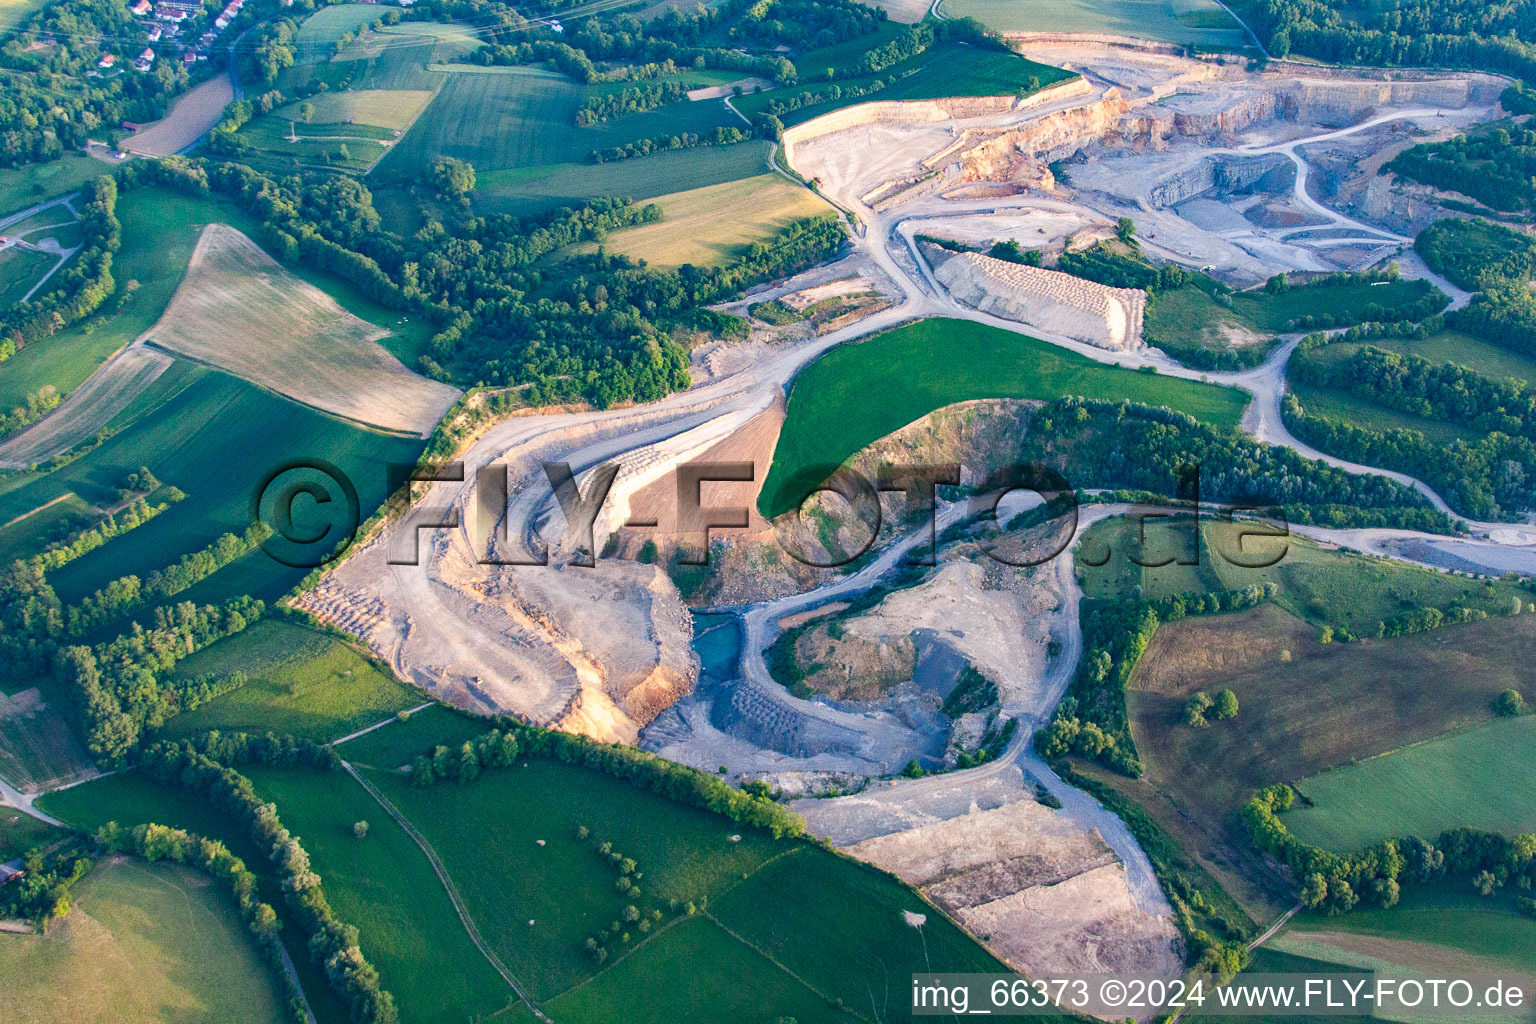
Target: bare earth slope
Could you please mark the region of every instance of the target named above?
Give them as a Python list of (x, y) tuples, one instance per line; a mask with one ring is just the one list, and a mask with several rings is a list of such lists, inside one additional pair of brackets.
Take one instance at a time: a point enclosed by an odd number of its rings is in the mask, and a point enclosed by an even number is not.
[(184, 279), (162, 316), (144, 340), (171, 353), (216, 366), (306, 404), (345, 418), (389, 430), (427, 435), (457, 397), (457, 390), (415, 374), (376, 343), (389, 332), (350, 314), (321, 290), (293, 276), (237, 229), (212, 223), (203, 230)]

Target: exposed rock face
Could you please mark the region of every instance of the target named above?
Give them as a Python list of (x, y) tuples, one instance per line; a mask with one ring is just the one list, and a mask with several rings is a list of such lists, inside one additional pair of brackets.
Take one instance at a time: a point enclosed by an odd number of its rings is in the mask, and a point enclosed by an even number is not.
[(1035, 976), (1055, 971), (1179, 973), (1178, 938), (1171, 920), (1150, 915), (1137, 906), (1127, 886), (1123, 867), (1096, 831), (1087, 831), (1029, 799), (1021, 800), (865, 840), (845, 848), (849, 854), (892, 872), (912, 884), (977, 935), (992, 952), (1016, 969)]
[(988, 313), (1111, 350), (1132, 351), (1142, 347), (1141, 334), (1146, 295), (1139, 290), (1112, 288), (1063, 273), (999, 260), (975, 253), (963, 253), (947, 258), (934, 275), (959, 301)]

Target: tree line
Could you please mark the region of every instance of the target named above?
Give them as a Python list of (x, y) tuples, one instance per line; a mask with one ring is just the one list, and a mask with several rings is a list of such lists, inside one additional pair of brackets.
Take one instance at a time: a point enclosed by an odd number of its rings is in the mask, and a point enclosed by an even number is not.
[(7, 343), (2, 351), (6, 357), (28, 344), (54, 334), (98, 309), (117, 287), (112, 274), (113, 255), (121, 244), (121, 226), (115, 214), (118, 191), (114, 178), (103, 176), (94, 180), (84, 191), (80, 225), (84, 241), (68, 266), (54, 275), (50, 289), (36, 299), (17, 303), (0, 313), (0, 335)]
[(1498, 211), (1525, 211), (1536, 205), (1536, 130), (1512, 122), (1441, 142), (1416, 145), (1397, 155), (1382, 170), (1441, 189), (1463, 193)]
[(1124, 690), (1161, 623), (1190, 617), (1246, 610), (1274, 597), (1279, 589), (1273, 582), (1220, 592), (1183, 594), (1152, 602), (1137, 598), (1085, 599), (1080, 608), (1084, 653), (1065, 696), (1054, 713), (1050, 725), (1035, 735), (1036, 748), (1048, 759), (1058, 759), (1072, 752), (1098, 761), (1134, 779), (1144, 771), (1130, 732)]
[(604, 408), (617, 402), (654, 400), (689, 384), (687, 354), (670, 336), (671, 327), (691, 320), (697, 310), (762, 280), (787, 275), (824, 260), (842, 245), (846, 236), (834, 217), (814, 218), (791, 224), (770, 242), (750, 245), (732, 265), (662, 271), (604, 252), (573, 256), (554, 265), (535, 265), (540, 256), (580, 241), (599, 241), (610, 230), (657, 219), (659, 208), (604, 198), (529, 218), (456, 214), (452, 231), (434, 219), (408, 239), (383, 229), (366, 185), (348, 176), (274, 178), (241, 165), (171, 158), (154, 163), (135, 163), (119, 170), (125, 182), (164, 185), (196, 195), (223, 194), (263, 224), (257, 238), (279, 258), (337, 274), (383, 305), (418, 312), (438, 329), (418, 367), (430, 376), (458, 383), (521, 387), (524, 401), (536, 405), (585, 400)]
[(1530, 0), (1515, 0), (1502, 4), (1487, 4), (1472, 0), (1386, 0), (1368, 5), (1345, 5), (1327, 0), (1243, 0), (1237, 6), (1273, 56), (1282, 58), (1294, 52), (1328, 62), (1381, 66), (1428, 67), (1451, 66), (1506, 73), (1529, 80), (1536, 79), (1536, 5)]
[(183, 830), (152, 823), (142, 823), (128, 830), (112, 820), (92, 834), (95, 845), (109, 853), (129, 852), (151, 863), (164, 860), (198, 869), (222, 886), (234, 900), (244, 924), (267, 963), (282, 993), (289, 1020), (296, 1024), (305, 1024), (307, 1017), (303, 993), (286, 967), (280, 935), (281, 924), (273, 907), (259, 899), (257, 877), (222, 842)]
[(1340, 360), (1310, 358), (1305, 352), (1292, 359), (1287, 371), (1298, 380), (1319, 386), (1337, 389), (1403, 413), (1480, 430), (1536, 439), (1536, 395), (1525, 381), (1512, 378), (1494, 379), (1452, 362), (1435, 363), (1420, 356), (1391, 351), (1368, 344)]
[(180, 681), (164, 678), (183, 658), (219, 640), (242, 631), (265, 612), (264, 602), (241, 596), (220, 607), (208, 605), (198, 607), (189, 602), (156, 609), (153, 627), (145, 628), (136, 623), (130, 632), (94, 646), (74, 645), (61, 648), (52, 658), (54, 678), (71, 698), (87, 749), (99, 764), (120, 766), (139, 744), (141, 737), (183, 709), (185, 686), (193, 700), (205, 699), (205, 680)]
[[(732, 126), (718, 126), (712, 132), (704, 133), (684, 132), (673, 135), (635, 140), (605, 149), (593, 150), (589, 155), (590, 162), (599, 164), (619, 161), (682, 149), (732, 145), (762, 137), (775, 139), (782, 128), (781, 123), (778, 129), (760, 127), (757, 134), (745, 131)], [(769, 122), (759, 119), (759, 126), (767, 126)], [(775, 131), (774, 135), (763, 135), (763, 131)]]
[(1432, 486), (1453, 509), (1472, 518), (1487, 520), (1506, 518), (1525, 508), (1536, 507), (1536, 479), (1525, 467), (1536, 466), (1536, 445), (1526, 438), (1494, 433), (1473, 441), (1458, 438), (1447, 445), (1430, 441), (1422, 431), (1408, 428), (1366, 426), (1310, 412), (1295, 394), (1287, 394), (1282, 404), (1282, 418), (1288, 429), (1308, 444), (1347, 460), (1389, 469), (1415, 476)]
[(439, 745), (424, 752), (412, 761), (412, 782), (417, 785), (473, 781), (483, 770), (510, 767), (518, 755), (546, 757), (580, 766), (635, 783), (666, 798), (717, 813), (739, 823), (765, 829), (776, 838), (803, 835), (804, 821), (797, 815), (766, 797), (752, 795), (728, 785), (717, 777), (629, 746), (600, 743), (583, 736), (535, 726), (505, 716), (494, 718), (494, 728), (454, 749)]
[(324, 769), (339, 768), (339, 759), (330, 746), (283, 737), (222, 736), (215, 734), (200, 743), (158, 743), (145, 750), (139, 769), (152, 781), (185, 789), (209, 801), (215, 809), (231, 816), (269, 860), (294, 922), (307, 937), (311, 958), (322, 968), (331, 987), (346, 1005), (353, 1024), (397, 1024), (400, 1018), (392, 995), (382, 987), (377, 971), (361, 951), (357, 928), (337, 918), (302, 845), (283, 825), (274, 805), (261, 800), (249, 780), (230, 765), (248, 762), (308, 766)]
[(1279, 784), (1260, 791), (1244, 805), (1240, 813), (1256, 846), (1285, 863), (1299, 887), (1302, 906), (1335, 914), (1364, 906), (1393, 907), (1400, 899), (1402, 884), (1427, 884), (1459, 875), (1469, 879), (1472, 888), (1486, 896), (1509, 884), (1528, 890), (1536, 880), (1536, 835), (1522, 834), (1511, 837), (1465, 828), (1448, 829), (1432, 843), (1414, 836), (1387, 840), (1346, 856), (1302, 842), (1289, 832), (1279, 815), (1293, 806), (1296, 794), (1289, 785)]
[(1308, 459), (1285, 447), (1261, 443), (1235, 430), (1221, 430), (1170, 409), (1069, 397), (1050, 402), (1034, 413), (1019, 452), (1021, 461), (1051, 466), (1081, 488), (1124, 488), (1180, 498), (1187, 467), (1199, 467), (1201, 499), (1278, 510), (1291, 522), (1339, 527), (1379, 525), (1449, 534), (1451, 523), (1416, 492), (1383, 476), (1350, 474), (1319, 461)]

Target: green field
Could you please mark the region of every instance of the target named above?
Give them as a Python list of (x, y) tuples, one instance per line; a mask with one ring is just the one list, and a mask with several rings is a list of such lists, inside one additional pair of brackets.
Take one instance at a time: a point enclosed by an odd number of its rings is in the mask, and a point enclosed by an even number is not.
[[(124, 243), (114, 257), (113, 274), (119, 290), (102, 307), (110, 311), (131, 280), (139, 285), (121, 313), (94, 316), (49, 338), (28, 346), (4, 363), (0, 378), (0, 408), (8, 408), (49, 383), (65, 394), (75, 389), (107, 358), (153, 325), (179, 285), (202, 228), (212, 222), (229, 223), (254, 238), (261, 236), (250, 219), (226, 203), (191, 197), (158, 188), (143, 188), (124, 193), (116, 206)], [(431, 332), (426, 323), (399, 325), (400, 315), (364, 298), (354, 287), (332, 276), (296, 266), (287, 269), (328, 293), (352, 314), (398, 332), (380, 343), (408, 363), (420, 352)]]
[(1455, 423), (1421, 417), (1389, 408), (1339, 389), (1324, 387), (1297, 380), (1288, 380), (1287, 389), (1297, 397), (1306, 413), (1377, 430), (1403, 429), (1422, 433), (1429, 442), (1449, 445), (1459, 440), (1475, 443), (1484, 435)]
[[(357, 487), (363, 517), (385, 497), (387, 464), (413, 463), (422, 442), (372, 432), (291, 403), (253, 385), (216, 371), (196, 368), (183, 388), (150, 415), (144, 415), (84, 456), (51, 473), (21, 475), (0, 498), (0, 522), (71, 492), (93, 502), (108, 502), (125, 474), (147, 465), (162, 482), (180, 487), (189, 496), (155, 519), (48, 575), (63, 602), (76, 602), (110, 580), (131, 573), (143, 576), (188, 552), (201, 549), (225, 532), (240, 532), (249, 525), (251, 496), (269, 472), (295, 458), (322, 458), (336, 465)], [(271, 601), (305, 574), (257, 551), (180, 595), (179, 599), (213, 602), (246, 593)], [(302, 505), (295, 511), (318, 530), (318, 506)]]
[(471, 198), (477, 212), (484, 214), (499, 213), (530, 214), (599, 196), (627, 196), (641, 201), (686, 190), (692, 190), (763, 174), (768, 168), (767, 157), (772, 145), (766, 142), (749, 142), (730, 146), (665, 152), (623, 161), (600, 164), (567, 163), (482, 172), (477, 169), (477, 187)]
[(341, 3), (321, 8), (303, 22), (294, 38), (295, 59), (299, 63), (311, 63), (329, 59), (334, 52), (335, 44), (343, 34), (355, 34), (361, 29), (384, 16), (387, 11), (400, 9), (389, 5), (353, 3)]
[[(38, 802), (49, 814), (89, 832), (112, 820), (127, 828), (152, 822), (219, 839), (259, 877), (265, 899), (281, 911), (281, 899), (265, 855), (233, 821), (194, 794), (178, 789), (161, 787), (130, 771), (109, 776), (42, 797)], [(319, 1024), (347, 1024), (347, 1010), (329, 988), (322, 971), (307, 955), (305, 938), (290, 923), (281, 934)]]
[(54, 265), (58, 258), (51, 254), (12, 247), (0, 251), (0, 307), (8, 307), (22, 300)]
[[(1248, 398), (1236, 390), (1112, 367), (1015, 332), (960, 320), (928, 319), (833, 349), (801, 372), (795, 381), (770, 472), (759, 497), (759, 508), (770, 517), (795, 508), (806, 490), (867, 445), (941, 407), (964, 400), (1007, 397), (1048, 401), (1066, 395), (1167, 406), (1223, 428), (1236, 426)], [(793, 479), (809, 471), (817, 479)]]
[[(1341, 552), (1296, 535), (1263, 537), (1277, 527), (1203, 518), (1199, 549), (1194, 546), (1187, 519), (1150, 519), (1145, 528), (1145, 550), (1141, 551), (1136, 521), (1112, 518), (1088, 530), (1076, 555), (1088, 596), (1106, 598), (1126, 596), (1137, 586), (1150, 599), (1194, 591), (1233, 590), (1272, 582), (1280, 588), (1275, 602), (1291, 614), (1316, 626), (1340, 626), (1365, 637), (1375, 637), (1377, 624), (1424, 606), (1445, 609), (1455, 604), (1502, 617), (1516, 597), (1529, 601), (1529, 593), (1512, 583), (1447, 575), (1408, 563)], [(1174, 561), (1164, 566), (1143, 567), (1131, 559), (1134, 554), (1142, 562)]]
[[(875, 76), (847, 78), (841, 81), (843, 88), (864, 86), (878, 78), (883, 82), (895, 76), (896, 80), (876, 92), (814, 103), (779, 115), (785, 125), (793, 126), (838, 109), (871, 101), (894, 101), (987, 96), (1019, 96), (1027, 94), (1029, 81), (1035, 78), (1040, 89), (1074, 77), (1074, 73), (1032, 61), (1011, 52), (984, 50), (958, 43), (941, 43), (906, 61), (892, 66)], [(806, 86), (792, 86), (748, 95), (732, 102), (748, 118), (768, 110), (771, 102), (793, 100), (809, 90)]]
[(263, 733), (268, 731), (322, 741), (335, 739), (423, 703), (424, 695), (401, 684), (349, 644), (330, 635), (286, 621), (268, 619), (192, 655), (177, 666), (176, 676), (187, 677), (243, 671), (251, 678), (245, 686), (170, 720), (158, 736), (173, 739), (210, 731)]
[[(515, 996), (470, 942), (430, 864), (416, 845), (361, 787), (345, 775), (314, 770), (250, 766), (246, 771), (262, 797), (275, 802), (285, 825), (301, 840), (324, 884), (326, 894), (339, 919), (358, 926), (363, 952), (379, 970), (384, 986), (395, 995), (402, 1019), (427, 1024), (487, 1017), (511, 1003)], [(351, 826), (361, 819), (370, 823), (367, 839), (357, 840)]]
[(719, 126), (743, 126), (720, 101), (680, 102), (580, 129), (573, 121), (589, 90), (562, 75), (534, 67), (508, 69), (506, 74), (453, 73), (446, 76), (446, 83), (423, 115), (375, 171), (385, 181), (419, 177), (439, 155), (460, 158), (485, 171), (586, 163), (591, 152), (643, 138), (670, 136), (685, 131), (708, 132)]
[(1240, 49), (1250, 42), (1236, 21), (1209, 0), (1111, 0), (1097, 3), (1090, 0), (944, 0), (943, 13), (952, 18), (974, 17), (993, 30), (1004, 32), (1103, 33), (1185, 44), (1206, 49)]
[(1282, 821), (1303, 841), (1335, 850), (1352, 851), (1379, 840), (1409, 834), (1432, 837), (1451, 827), (1460, 826), (1509, 834), (1536, 830), (1536, 789), (1530, 785), (1531, 767), (1536, 761), (1536, 715), (1490, 723), (1302, 780), (1295, 785), (1313, 806), (1300, 806), (1285, 814)]
[(1435, 291), (1434, 285), (1422, 280), (1399, 279), (1383, 282), (1361, 281), (1337, 283), (1298, 284), (1278, 293), (1255, 288), (1232, 295), (1233, 310), (1246, 324), (1261, 332), (1280, 333), (1294, 329), (1290, 322), (1303, 317), (1327, 315), (1336, 317), (1340, 323), (1354, 323), (1365, 319), (1364, 309), (1372, 304), (1391, 310), (1411, 305)]
[(860, 1019), (838, 1009), (794, 979), (767, 956), (740, 943), (707, 917), (684, 918), (590, 982), (549, 1003), (549, 1012), (559, 1020), (580, 1024), (601, 1024), (621, 1020), (652, 1021), (684, 1021), (697, 1019), (701, 1007), (708, 1006), (709, 1019), (737, 1021), (795, 1021), (799, 1024), (842, 1024)]
[(440, 743), (455, 747), (485, 732), (487, 727), (484, 721), (444, 705), (436, 704), (409, 716), (405, 722), (393, 722), (379, 729), (348, 741), (337, 748), (345, 759), (356, 765), (392, 771), (410, 763), (413, 758), (432, 745)]
[[(1536, 920), (1515, 913), (1503, 899), (1491, 899), (1441, 886), (1427, 887), (1405, 887), (1400, 904), (1390, 909), (1364, 908), (1332, 917), (1315, 913), (1297, 915), (1275, 943), (1277, 948), (1301, 950), (1344, 964), (1359, 963), (1371, 954), (1400, 956), (1394, 963), (1413, 972), (1450, 968), (1458, 971), (1495, 973), (1512, 971), (1536, 974)], [(1360, 939), (1385, 939), (1390, 945), (1378, 946)]]
[(0, 934), (0, 1017), (14, 1024), (197, 1021), (268, 1024), (286, 1020), (270, 971), (253, 946), (230, 896), (205, 875), (173, 864), (124, 859), (99, 865), (72, 889), (74, 909), (45, 936)]
[(1514, 378), (1536, 384), (1536, 359), (1460, 332), (1445, 330), (1424, 339), (1376, 338), (1359, 343), (1342, 342), (1329, 345), (1309, 353), (1309, 357), (1323, 363), (1343, 361), (1364, 347), (1369, 346), (1409, 355), (1416, 355), (1435, 363), (1454, 362), (1493, 379)]
[(550, 999), (596, 973), (598, 967), (582, 947), (584, 940), (609, 924), (631, 900), (614, 891), (617, 870), (575, 837), (581, 825), (638, 863), (647, 895), (639, 905), (666, 907), (666, 899), (704, 903), (794, 844), (774, 841), (706, 811), (680, 805), (631, 785), (543, 758), (529, 758), (525, 766), (491, 772), (472, 784), (414, 788), (399, 773), (375, 771), (369, 777), (434, 846), (458, 886), (487, 943), (539, 1000)]
[(62, 836), (53, 827), (38, 819), (10, 807), (0, 807), (0, 861), (5, 861), (23, 855), (36, 846), (49, 843)]
[(0, 169), (0, 213), (13, 213), (44, 200), (75, 191), (102, 174), (112, 172), (113, 165), (79, 153), (67, 153), (59, 159), (42, 163)]
[[(1131, 519), (1118, 517), (1095, 524), (1082, 535), (1076, 555), (1078, 572), (1086, 597), (1112, 599), (1138, 592), (1150, 601), (1178, 594), (1223, 589), (1207, 550), (1198, 550), (1190, 519), (1150, 519), (1144, 526)], [(1142, 563), (1160, 563), (1172, 558), (1168, 565), (1150, 565)]]
[[(1270, 582), (1280, 587), (1275, 600), (1245, 612), (1189, 618), (1161, 625), (1134, 672), (1127, 693), (1130, 729), (1146, 773), (1136, 781), (1083, 767), (1095, 778), (1127, 795), (1180, 842), (1257, 921), (1281, 912), (1294, 896), (1289, 879), (1253, 847), (1235, 811), (1259, 787), (1300, 778), (1492, 720), (1492, 699), (1506, 687), (1530, 688), (1519, 667), (1536, 657), (1536, 616), (1503, 617), (1516, 591), (1512, 585), (1447, 576), (1407, 565), (1325, 550), (1294, 537), (1283, 542), (1248, 539), (1244, 551), (1272, 557), (1286, 543), (1283, 560), (1271, 568), (1243, 569), (1227, 559), (1236, 553), (1234, 526), (1205, 521), (1199, 565), (1142, 568), (1130, 560), (1138, 545), (1133, 525), (1112, 520), (1091, 528), (1078, 549), (1079, 569), (1090, 597), (1124, 598), (1136, 587), (1149, 599), (1185, 591), (1223, 590)], [(1485, 621), (1392, 639), (1321, 644), (1319, 624), (1330, 623), (1374, 638), (1375, 623), (1420, 606), (1448, 607), (1455, 603), (1491, 612)], [(1229, 687), (1238, 696), (1237, 718), (1198, 730), (1185, 724), (1185, 703), (1197, 689), (1212, 693)], [(1142, 561), (1193, 555), (1187, 526), (1150, 521)]]

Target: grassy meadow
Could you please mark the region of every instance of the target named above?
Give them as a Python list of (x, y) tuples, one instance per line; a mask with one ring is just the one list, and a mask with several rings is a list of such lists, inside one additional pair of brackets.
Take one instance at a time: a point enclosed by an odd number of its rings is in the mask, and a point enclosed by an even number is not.
[(768, 169), (767, 157), (772, 144), (758, 140), (730, 146), (663, 152), (624, 161), (604, 163), (567, 163), (485, 171), (477, 170), (477, 187), (471, 197), (475, 210), (483, 214), (500, 213), (531, 214), (609, 194), (645, 200), (763, 175)]
[(72, 889), (74, 909), (44, 935), (0, 934), (0, 1018), (15, 1024), (92, 1024), (215, 1020), (232, 1024), (274, 1024), (286, 1020), (270, 970), (251, 942), (231, 897), (204, 874), (169, 863), (149, 864), (126, 858), (99, 864)]
[[(1237, 390), (1108, 366), (1024, 335), (967, 321), (934, 318), (913, 323), (828, 352), (796, 377), (770, 472), (759, 497), (759, 508), (770, 517), (794, 508), (805, 489), (872, 442), (944, 406), (964, 400), (1005, 397), (1048, 401), (1064, 395), (1166, 406), (1221, 427), (1235, 426), (1248, 399)], [(794, 479), (810, 470), (819, 474), (816, 481)]]
[(1410, 746), (1296, 782), (1305, 801), (1282, 818), (1296, 836), (1317, 846), (1349, 852), (1383, 839), (1410, 834), (1432, 837), (1453, 826), (1508, 833), (1536, 831), (1536, 792), (1530, 785), (1531, 767), (1536, 761), (1536, 716), (1498, 721)]
[(397, 682), (387, 670), (359, 651), (353, 644), (308, 627), (282, 620), (268, 619), (192, 655), (177, 665), (176, 676), (185, 678), (243, 670), (251, 679), (245, 686), (171, 719), (158, 736), (169, 739), (198, 735), (208, 731), (288, 734), (318, 741), (333, 740), (423, 703), (425, 696)]
[[(17, 212), (41, 201), (75, 191), (103, 173), (111, 173), (113, 165), (76, 152), (69, 152), (54, 161), (0, 169), (0, 215)], [(0, 26), (4, 25), (4, 6), (0, 6)], [(33, 0), (25, 0), (30, 5)]]
[[(301, 840), (324, 884), (326, 895), (339, 918), (359, 928), (362, 949), (380, 973), (384, 986), (394, 994), (403, 1019), (429, 1024), (487, 1017), (508, 1005), (516, 997), (471, 942), (424, 854), (366, 791), (346, 775), (309, 769), (248, 766), (245, 771), (262, 797), (275, 802), (285, 825)], [(358, 840), (351, 826), (361, 819), (370, 823), (367, 838)]]
[(6, 861), (23, 855), (36, 846), (50, 843), (61, 835), (53, 827), (37, 818), (8, 807), (0, 807), (0, 861)]

